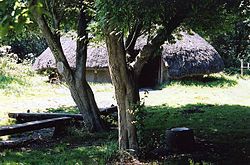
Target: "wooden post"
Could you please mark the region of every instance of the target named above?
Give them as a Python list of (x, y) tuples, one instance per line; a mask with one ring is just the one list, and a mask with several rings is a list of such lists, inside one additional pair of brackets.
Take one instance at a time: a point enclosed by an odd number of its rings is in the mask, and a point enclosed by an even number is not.
[(159, 68), (158, 75), (158, 83), (160, 86), (163, 82), (163, 70), (164, 72), (163, 59), (161, 55)]
[(241, 63), (241, 76), (243, 76), (244, 72), (243, 74), (244, 67), (244, 63), (243, 59), (240, 59)]
[(250, 64), (248, 62), (247, 64), (247, 68), (249, 71), (250, 67)]

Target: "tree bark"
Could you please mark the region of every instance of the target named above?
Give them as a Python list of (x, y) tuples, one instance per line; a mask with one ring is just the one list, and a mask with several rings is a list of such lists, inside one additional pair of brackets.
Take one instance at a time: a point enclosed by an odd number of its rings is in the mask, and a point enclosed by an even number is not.
[[(135, 42), (138, 37), (140, 27), (133, 38), (131, 34), (128, 42), (124, 45), (123, 37), (123, 33), (118, 33), (114, 31), (110, 32), (106, 32), (106, 43), (108, 51), (109, 57), (109, 66), (112, 82), (115, 88), (115, 94), (118, 106), (119, 148), (120, 150), (132, 149), (138, 152), (138, 145), (137, 138), (136, 127), (134, 123), (134, 112), (140, 103), (139, 91), (138, 86), (138, 80), (141, 71), (143, 67), (147, 62), (151, 58), (156, 54), (156, 52), (175, 28), (179, 26), (182, 17), (176, 15), (168, 24), (167, 28), (163, 29), (153, 38), (151, 42), (144, 46), (140, 53), (136, 57), (133, 62), (126, 61), (126, 51), (132, 52), (135, 45)], [(125, 46), (130, 49), (126, 50)]]
[(90, 87), (86, 81), (87, 80), (80, 80), (76, 77), (75, 76), (75, 81), (69, 85), (69, 88), (72, 96), (79, 110), (83, 116), (85, 126), (92, 132), (97, 131), (103, 131), (104, 129), (103, 123), (102, 122), (100, 118), (100, 113), (98, 109), (97, 105), (94, 98), (94, 95)]
[(111, 75), (112, 82), (115, 88), (115, 94), (118, 106), (118, 117), (119, 145), (119, 149), (124, 150), (128, 149), (132, 149), (137, 152), (138, 150), (138, 145), (136, 133), (136, 127), (134, 123), (134, 117), (133, 113), (136, 107), (139, 103), (140, 98), (139, 97), (139, 92), (137, 84), (137, 79), (134, 75), (131, 67), (130, 69), (126, 63), (126, 53), (123, 41), (123, 35), (111, 33), (106, 35), (106, 42), (109, 55), (109, 67)]
[(80, 10), (78, 22), (78, 37), (76, 55), (77, 53), (76, 62), (76, 71), (73, 71), (70, 67), (64, 54), (60, 41), (60, 37), (58, 33), (53, 33), (44, 17), (42, 13), (40, 13), (35, 10), (32, 13), (48, 44), (48, 45), (52, 52), (56, 60), (59, 73), (63, 75), (70, 90), (72, 96), (76, 104), (83, 116), (83, 120), (88, 130), (92, 132), (97, 131), (102, 131), (105, 129), (100, 118), (99, 111), (96, 103), (94, 97), (94, 95), (91, 89), (86, 80), (85, 73), (86, 68), (87, 48), (88, 41), (86, 29), (88, 21), (86, 17), (84, 8)]

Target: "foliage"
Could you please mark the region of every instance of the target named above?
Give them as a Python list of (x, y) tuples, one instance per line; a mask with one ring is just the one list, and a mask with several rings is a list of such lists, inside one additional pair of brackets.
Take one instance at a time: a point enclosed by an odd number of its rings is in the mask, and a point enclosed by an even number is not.
[(46, 47), (45, 40), (40, 37), (40, 33), (38, 29), (37, 30), (37, 26), (32, 20), (29, 11), (26, 5), (27, 5), (28, 1), (22, 1), (19, 0), (15, 1), (0, 1), (0, 17), (3, 18), (0, 23), (0, 40), (2, 45), (10, 45), (12, 48), (12, 52), (16, 54), (17, 54), (21, 61), (28, 58), (29, 59), (34, 57), (32, 56), (36, 56), (42, 52)]
[(24, 91), (27, 86), (28, 88), (30, 84), (28, 76), (29, 77), (34, 76), (34, 72), (30, 69), (30, 65), (24, 66), (26, 65), (16, 64), (16, 60), (13, 59), (13, 58), (6, 56), (8, 57), (0, 57), (0, 90), (2, 90), (5, 94), (9, 95), (10, 94), (14, 94), (19, 95)]
[(195, 29), (200, 32), (204, 30), (216, 31), (216, 29), (220, 29), (220, 32), (228, 31), (231, 27), (231, 19), (224, 19), (227, 17), (228, 13), (237, 10), (244, 10), (239, 8), (240, 3), (246, 2), (244, 1), (212, 1), (208, 0), (200, 2), (201, 1), (191, 1), (179, 0), (175, 1), (159, 0), (155, 1), (151, 0), (141, 1), (143, 0), (132, 1), (134, 0), (125, 1), (118, 1), (96, 0), (96, 7), (98, 11), (97, 16), (98, 22), (100, 26), (104, 29), (108, 27), (118, 32), (124, 32), (126, 33), (131, 32), (133, 26), (134, 26), (138, 23), (142, 24), (142, 33), (148, 32), (149, 35), (155, 35), (153, 29), (159, 29), (168, 24), (174, 16), (179, 15), (183, 15), (187, 19), (183, 22), (185, 25)]
[(0, 17), (3, 18), (0, 23), (0, 40), (4, 36), (10, 31), (21, 31), (23, 28), (23, 26), (31, 24), (32, 22), (29, 17), (29, 14), (27, 9), (25, 5), (27, 2), (28, 1), (23, 2), (25, 1), (16, 0), (18, 1), (2, 1), (4, 0), (0, 1)]
[[(62, 1), (56, 0), (50, 1), (46, 0), (28, 1), (14, 0), (16, 1), (0, 1), (0, 16), (5, 19), (1, 20), (0, 33), (0, 39), (9, 36), (12, 34), (18, 34), (25, 35), (25, 33), (33, 33), (40, 34), (39, 30), (33, 16), (32, 17), (32, 12), (35, 10), (40, 13), (44, 13), (44, 15), (49, 25), (53, 32), (57, 31), (63, 33), (67, 32), (71, 30), (76, 30), (78, 13), (80, 8), (82, 4), (91, 6), (91, 1), (86, 1), (83, 3), (79, 3), (77, 0), (69, 2), (64, 0)], [(62, 24), (57, 30), (56, 27), (58, 23)], [(90, 15), (94, 12), (90, 9)], [(58, 20), (59, 22), (57, 22), (54, 20)]]
[(7, 36), (3, 37), (1, 40), (2, 44), (11, 46), (11, 52), (12, 52), (18, 55), (19, 59), (19, 61), (28, 60), (34, 60), (34, 56), (35, 57), (41, 54), (47, 47), (47, 45), (44, 39), (40, 37), (40, 34), (38, 34), (35, 32), (26, 31), (21, 33), (18, 33), (18, 34), (14, 32), (9, 32)]
[[(0, 23), (0, 38), (1, 44), (6, 45), (12, 46), (12, 51), (18, 55), (21, 60), (26, 59), (24, 58), (34, 59), (34, 57), (39, 55), (43, 51), (47, 48), (47, 44), (42, 36), (37, 24), (34, 20), (34, 16), (32, 16), (32, 12), (35, 10), (41, 13), (43, 12), (46, 19), (49, 25), (53, 32), (60, 33), (65, 33), (71, 30), (76, 30), (77, 17), (78, 10), (80, 6), (76, 1), (72, 1), (69, 3), (66, 1), (59, 1), (55, 0), (51, 1), (43, 0), (38, 0), (34, 6), (33, 1), (26, 1), (16, 0), (14, 1), (0, 1), (0, 17), (3, 18)], [(55, 24), (54, 18), (58, 13), (58, 18), (61, 25), (60, 29), (56, 29)]]
[(249, 60), (250, 47), (249, 46), (249, 35), (248, 37), (250, 26), (249, 21), (249, 1), (242, 0), (238, 6), (239, 7), (232, 7), (231, 10), (225, 10), (225, 8), (220, 8), (218, 12), (219, 14), (213, 16), (214, 23), (211, 23), (210, 19), (206, 18), (200, 19), (199, 24), (195, 23), (191, 18), (189, 26), (195, 31), (210, 41), (222, 57), (224, 61), (226, 67), (239, 67), (240, 65), (239, 59)]
[(250, 51), (250, 42), (249, 38), (250, 28), (250, 24), (249, 20), (244, 22), (238, 21), (236, 24), (233, 31), (232, 29), (232, 31), (216, 37), (213, 41), (213, 44), (223, 58), (226, 67), (240, 67), (240, 59), (244, 59), (244, 61), (249, 61), (250, 59), (250, 55), (249, 57)]

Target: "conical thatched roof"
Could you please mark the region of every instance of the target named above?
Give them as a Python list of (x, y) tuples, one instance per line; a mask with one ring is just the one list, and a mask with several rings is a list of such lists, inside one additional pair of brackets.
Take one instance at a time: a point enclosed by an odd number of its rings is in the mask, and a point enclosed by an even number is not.
[[(88, 48), (88, 56), (86, 66), (88, 68), (103, 68), (108, 67), (108, 57), (106, 47), (102, 45), (92, 44), (90, 44)], [(36, 70), (40, 70), (50, 68), (56, 68), (55, 59), (49, 47), (34, 61), (33, 68)], [(75, 69), (76, 57), (76, 42), (70, 38), (62, 37), (61, 40), (62, 46), (66, 57), (68, 61), (70, 66)]]
[(202, 75), (206, 74), (215, 73), (222, 71), (224, 67), (224, 64), (222, 59), (218, 53), (210, 44), (197, 34), (195, 33), (191, 35), (185, 32), (181, 32), (181, 40), (176, 40), (175, 44), (164, 44), (162, 54), (164, 59), (167, 63), (169, 67), (168, 73), (170, 78), (180, 78), (189, 76)]
[[(181, 32), (181, 39), (172, 44), (167, 43), (163, 45), (162, 55), (165, 62), (169, 68), (168, 72), (170, 78), (180, 78), (189, 76), (209, 74), (219, 72), (223, 70), (224, 66), (222, 59), (218, 53), (210, 44), (197, 34), (193, 34), (191, 35), (185, 32)], [(103, 68), (108, 67), (108, 57), (106, 47), (103, 45), (94, 46), (92, 43), (88, 48), (87, 68)], [(49, 48), (48, 48), (38, 57), (32, 67), (37, 70), (48, 68), (55, 68), (55, 60)], [(76, 42), (69, 38), (62, 37), (61, 41), (63, 49), (71, 67), (75, 67), (75, 56)], [(140, 40), (137, 44), (136, 48), (142, 48), (145, 43), (146, 45), (146, 40)]]

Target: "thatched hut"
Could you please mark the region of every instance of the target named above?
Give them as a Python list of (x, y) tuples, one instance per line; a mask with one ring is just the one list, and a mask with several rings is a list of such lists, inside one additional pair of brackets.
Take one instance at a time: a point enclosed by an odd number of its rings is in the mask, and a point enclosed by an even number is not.
[(222, 59), (216, 50), (205, 40), (197, 34), (195, 33), (191, 35), (183, 32), (181, 32), (181, 36), (182, 36), (181, 40), (177, 40), (175, 44), (164, 44), (162, 54), (163, 60), (166, 61), (169, 67), (168, 72), (170, 78), (180, 78), (201, 75), (215, 73), (222, 71), (224, 68), (224, 64)]
[[(141, 74), (140, 83), (143, 86), (153, 86), (157, 84), (161, 83), (170, 79), (182, 79), (180, 78), (199, 76), (220, 72), (224, 69), (224, 65), (223, 61), (221, 57), (215, 49), (204, 39), (195, 33), (190, 34), (186, 32), (180, 32), (174, 41), (174, 43), (170, 43), (166, 42), (162, 47), (161, 56), (156, 57), (156, 58), (151, 60), (143, 69)], [(140, 43), (138, 47), (142, 47), (144, 43)]]
[[(146, 65), (143, 69), (139, 80), (140, 86), (144, 87), (153, 86), (159, 83), (161, 83), (169, 79), (176, 79), (193, 76), (197, 76), (219, 72), (223, 70), (224, 66), (222, 59), (218, 53), (210, 44), (197, 34), (189, 34), (185, 32), (181, 32), (181, 39), (171, 44), (167, 43), (162, 46), (162, 54), (151, 60)], [(87, 69), (86, 75), (87, 81), (94, 82), (111, 82), (109, 73), (108, 68), (108, 57), (106, 47), (103, 45), (97, 45), (91, 44), (88, 48), (88, 58), (86, 63)], [(47, 48), (36, 60), (33, 66), (34, 70), (39, 70), (49, 68), (56, 68), (55, 60), (49, 48)], [(72, 39), (63, 37), (61, 40), (63, 49), (71, 67), (75, 68), (75, 55), (76, 43)], [(146, 43), (146, 40), (140, 40), (137, 44), (136, 48), (139, 49)]]
[[(107, 83), (111, 82), (111, 79), (109, 74), (108, 65), (108, 57), (106, 47), (103, 45), (94, 44), (90, 44), (88, 48), (88, 56), (86, 64), (86, 77), (87, 81), (92, 82), (98, 82)], [(35, 61), (33, 65), (33, 69), (38, 70), (45, 70), (49, 68), (56, 69), (56, 66), (55, 59), (50, 49), (51, 48), (47, 48)], [(61, 39), (62, 47), (69, 64), (72, 68), (75, 68), (76, 62), (76, 42), (72, 39), (68, 37), (62, 37)]]

